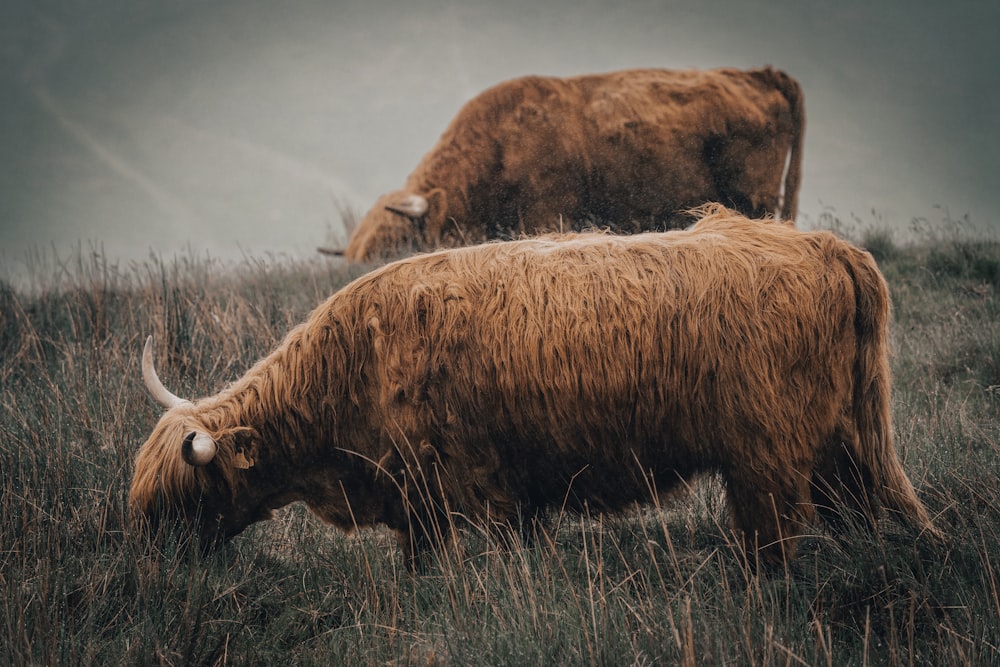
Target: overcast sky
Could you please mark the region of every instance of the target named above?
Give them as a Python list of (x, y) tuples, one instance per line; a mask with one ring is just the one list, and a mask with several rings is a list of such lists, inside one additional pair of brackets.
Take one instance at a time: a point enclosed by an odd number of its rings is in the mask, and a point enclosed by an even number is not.
[(464, 102), (495, 82), (527, 74), (568, 75), (636, 67), (776, 66), (796, 77), (804, 87), (807, 123), (800, 221), (807, 226), (825, 209), (906, 230), (913, 218), (969, 217), (981, 227), (1000, 226), (1000, 2), (855, 1), (587, 0), (544, 2), (537, 0), (288, 1), (250, 0), (3, 0), (0, 4), (0, 225), (0, 277), (21, 270), (27, 249), (99, 244), (109, 256), (127, 262), (155, 252), (168, 256), (184, 248), (225, 258), (269, 252), (305, 255), (325, 241), (343, 241), (339, 206), (362, 212), (381, 192), (398, 188)]

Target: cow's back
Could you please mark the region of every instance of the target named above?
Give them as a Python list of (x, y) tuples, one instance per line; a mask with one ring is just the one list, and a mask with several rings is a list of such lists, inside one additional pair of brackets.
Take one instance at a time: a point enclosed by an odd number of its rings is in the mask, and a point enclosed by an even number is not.
[(777, 212), (786, 155), (791, 147), (792, 126), (789, 103), (774, 81), (774, 69), (687, 71), (644, 69), (568, 78), (526, 77), (496, 85), (468, 103), (452, 123), (414, 181), (426, 180), (426, 173), (451, 174), (454, 164), (469, 162), (463, 174), (478, 174), (472, 161), (492, 166), (477, 180), (464, 184), (468, 201), (497, 201), (502, 210), (490, 210), (484, 224), (530, 233), (560, 229), (559, 213), (566, 228), (581, 220), (613, 224), (625, 231), (681, 226), (690, 220), (685, 211), (710, 201), (725, 202), (755, 216)]
[[(743, 437), (743, 429), (779, 431), (778, 423), (810, 423), (814, 437), (831, 428), (849, 395), (854, 303), (849, 275), (827, 269), (837, 241), (824, 235), (806, 236), (777, 223), (746, 222), (702, 224), (691, 231), (623, 237), (595, 234), (488, 245), (419, 257), (397, 263), (371, 283), (376, 307), (366, 316), (377, 357), (369, 361), (371, 404), (380, 406), (376, 422), (388, 424), (473, 476), (467, 488), (498, 489), (545, 504), (559, 499), (545, 497), (546, 487), (565, 493), (565, 484), (546, 485), (553, 479), (573, 482), (587, 502), (613, 507), (636, 498), (639, 469), (674, 471), (659, 483), (677, 482), (677, 473), (712, 465)], [(622, 466), (623, 457), (643, 466)], [(580, 473), (589, 467), (602, 474)], [(485, 499), (499, 506), (502, 498)]]

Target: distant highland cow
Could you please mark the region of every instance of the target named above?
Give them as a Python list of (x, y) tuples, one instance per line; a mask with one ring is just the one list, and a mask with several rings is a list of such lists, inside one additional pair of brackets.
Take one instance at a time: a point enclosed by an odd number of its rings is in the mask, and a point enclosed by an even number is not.
[(525, 531), (548, 508), (613, 512), (631, 507), (704, 471), (718, 471), (725, 483), (733, 523), (768, 562), (789, 558), (815, 511), (835, 520), (844, 506), (873, 517), (879, 503), (919, 530), (938, 536), (896, 456), (891, 419), (887, 330), (890, 304), (886, 285), (871, 256), (826, 232), (799, 232), (786, 223), (753, 221), (716, 206), (689, 231), (618, 236), (598, 233), (561, 235), (441, 251), (397, 261), (354, 281), (325, 301), (268, 356), (222, 393), (191, 403), (166, 391), (154, 371), (149, 340), (143, 356), (143, 374), (154, 397), (168, 409), (138, 454), (129, 503), (142, 518), (181, 517), (209, 542), (230, 537), (289, 502), (302, 501), (321, 518), (345, 530), (383, 524), (395, 531), (410, 567), (443, 539), (456, 518), (480, 525), (508, 524)]
[(404, 189), (382, 196), (358, 224), (344, 253), (352, 262), (382, 259), (410, 252), (555, 231), (571, 231), (598, 224), (617, 232), (653, 231), (685, 226), (694, 221), (685, 211), (709, 202), (719, 202), (751, 217), (773, 216), (794, 221), (800, 182), (804, 120), (802, 92), (796, 81), (781, 71), (767, 68), (744, 71), (728, 69), (705, 71), (636, 70), (568, 78), (527, 77), (502, 83), (469, 100), (407, 179)]

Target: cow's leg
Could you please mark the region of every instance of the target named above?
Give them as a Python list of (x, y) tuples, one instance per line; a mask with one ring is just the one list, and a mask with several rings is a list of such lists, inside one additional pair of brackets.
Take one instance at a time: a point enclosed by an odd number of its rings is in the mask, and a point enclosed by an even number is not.
[(387, 512), (381, 518), (382, 522), (394, 532), (397, 543), (402, 553), (404, 566), (411, 573), (419, 573), (426, 572), (429, 563), (427, 555), (431, 547), (426, 531), (423, 529), (424, 523), (419, 517), (415, 507), (405, 494), (401, 493), (399, 503), (387, 503)]
[(531, 547), (535, 545), (538, 539), (539, 531), (545, 530), (543, 519), (543, 513), (540, 508), (534, 507), (521, 507), (513, 523), (518, 537), (522, 546), (527, 547)]
[(412, 530), (400, 530), (396, 532), (397, 542), (402, 552), (404, 565), (411, 574), (418, 574), (425, 573), (428, 568), (427, 554), (429, 546), (423, 533)]
[(539, 185), (539, 192), (546, 192), (546, 196), (537, 197), (524, 204), (518, 212), (518, 223), (514, 230), (514, 236), (522, 234), (532, 235), (549, 232), (569, 232), (578, 230), (580, 221), (576, 218), (582, 207), (579, 197), (554, 184), (552, 185)]
[(788, 146), (785, 142), (775, 142), (765, 151), (760, 137), (752, 136), (730, 137), (713, 169), (716, 179), (716, 187), (719, 193), (718, 201), (737, 210), (752, 219), (778, 214), (783, 172)]
[(403, 553), (404, 564), (411, 573), (426, 573), (436, 559), (442, 563), (449, 558), (461, 559), (461, 547), (458, 541), (458, 535), (453, 529), (446, 514), (442, 512), (427, 513), (411, 513), (409, 529), (396, 529), (397, 542)]
[(811, 521), (814, 513), (810, 495), (810, 475), (794, 466), (784, 465), (769, 470), (763, 462), (745, 461), (739, 471), (729, 471), (725, 476), (727, 483), (727, 496), (734, 527), (742, 532), (748, 558), (756, 551), (765, 564), (780, 564), (794, 555), (797, 541), (805, 525)]
[(399, 485), (399, 504), (390, 504), (388, 510), (381, 518), (383, 523), (393, 530), (402, 553), (405, 566), (412, 573), (426, 573), (433, 562), (433, 551), (441, 554), (444, 549), (453, 548), (456, 535), (440, 497), (428, 494), (428, 487), (414, 491), (415, 485), (412, 477), (404, 476)]
[(862, 519), (862, 525), (869, 530), (875, 530), (876, 503), (871, 493), (872, 483), (870, 471), (856, 459), (852, 442), (858, 436), (850, 429), (838, 428), (819, 453), (811, 487), (811, 494), (818, 513), (832, 530), (840, 532), (846, 527), (849, 513)]

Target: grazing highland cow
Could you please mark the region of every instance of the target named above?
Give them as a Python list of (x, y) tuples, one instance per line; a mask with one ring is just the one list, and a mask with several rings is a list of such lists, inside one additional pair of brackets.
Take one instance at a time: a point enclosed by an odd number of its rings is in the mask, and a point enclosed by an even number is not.
[(768, 561), (786, 559), (816, 509), (831, 519), (845, 502), (871, 516), (877, 501), (921, 531), (937, 534), (896, 457), (891, 426), (887, 328), (890, 305), (887, 288), (870, 255), (825, 232), (805, 233), (781, 223), (750, 220), (716, 206), (689, 231), (634, 235), (572, 234), (446, 250), (397, 261), (351, 283), (328, 299), (272, 353), (220, 394), (192, 403), (170, 394), (156, 377), (148, 341), (142, 364), (146, 384), (167, 411), (138, 455), (130, 503), (141, 516), (183, 516), (210, 540), (231, 536), (294, 500), (343, 530), (383, 523), (395, 531), (410, 565), (439, 538), (427, 526), (448, 526), (454, 516), (483, 525), (498, 522), (524, 529), (548, 507), (614, 512), (628, 507), (703, 471), (717, 471), (724, 478), (733, 522)]
[(777, 216), (794, 221), (800, 180), (804, 116), (801, 88), (789, 75), (771, 68), (747, 70), (723, 69), (707, 71), (636, 70), (568, 78), (527, 77), (498, 84), (467, 103), (409, 177), (403, 189), (381, 197), (356, 227), (344, 254), (351, 261), (367, 261), (419, 250), (579, 228), (595, 224), (626, 232), (682, 227), (693, 222), (686, 210), (710, 202), (721, 202), (751, 217)]

